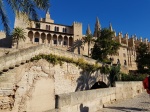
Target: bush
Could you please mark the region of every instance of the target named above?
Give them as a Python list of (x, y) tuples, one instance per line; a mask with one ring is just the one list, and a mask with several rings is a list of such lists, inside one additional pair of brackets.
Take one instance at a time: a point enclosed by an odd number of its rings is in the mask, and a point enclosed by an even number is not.
[(129, 75), (122, 73), (121, 76), (121, 80), (124, 81), (143, 81), (147, 75), (148, 74), (135, 74), (137, 75), (129, 74)]

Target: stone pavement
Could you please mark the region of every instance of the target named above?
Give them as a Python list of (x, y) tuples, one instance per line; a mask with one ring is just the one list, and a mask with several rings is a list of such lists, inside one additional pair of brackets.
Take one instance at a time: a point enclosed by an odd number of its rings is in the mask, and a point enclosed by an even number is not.
[(116, 102), (112, 104), (107, 105), (102, 109), (96, 112), (140, 112), (138, 111), (145, 112), (150, 112), (150, 96), (146, 93), (145, 92), (143, 93), (142, 94), (135, 97), (134, 98), (125, 100), (120, 102)]

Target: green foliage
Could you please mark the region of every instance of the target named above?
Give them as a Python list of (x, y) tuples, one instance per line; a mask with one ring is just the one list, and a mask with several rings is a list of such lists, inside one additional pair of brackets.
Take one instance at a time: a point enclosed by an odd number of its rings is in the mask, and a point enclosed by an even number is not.
[(23, 28), (18, 27), (14, 28), (14, 29), (12, 33), (13, 41), (16, 42), (17, 42), (17, 44), (16, 48), (18, 48), (19, 42), (19, 40), (21, 40), (25, 41), (26, 37), (25, 38), (25, 33), (26, 33)]
[(106, 28), (105, 28), (103, 29), (102, 29), (100, 33), (100, 38), (99, 36), (95, 42), (94, 49), (93, 47), (92, 54), (92, 58), (103, 62), (104, 60), (108, 60), (108, 56), (107, 58), (108, 55), (113, 55), (117, 54), (117, 52), (120, 46), (120, 44), (113, 40), (114, 34), (115, 33)]
[(121, 80), (124, 81), (143, 81), (147, 75), (148, 74), (136, 74), (138, 75), (128, 74), (130, 75), (124, 74), (122, 72), (121, 76)]
[(22, 1), (18, 0), (9, 0), (3, 1), (5, 0), (0, 0), (0, 15), (1, 19), (4, 29), (5, 30), (7, 35), (9, 35), (10, 31), (9, 25), (7, 24), (9, 24), (9, 20), (7, 16), (5, 7), (8, 5), (10, 8), (13, 13), (15, 13), (15, 15), (20, 13), (21, 12), (22, 14), (26, 14), (30, 20), (31, 19), (32, 19), (37, 21), (38, 19), (37, 9), (47, 10), (49, 7), (49, 0), (20, 0)]
[(116, 65), (118, 66), (112, 66), (110, 71), (109, 80), (110, 78), (110, 83), (111, 87), (112, 87), (116, 86), (114, 85), (116, 80), (117, 81), (120, 80), (120, 65)]
[(110, 73), (110, 69), (108, 65), (103, 65), (100, 70), (101, 73), (106, 74)]
[(138, 69), (138, 72), (141, 73), (149, 73), (150, 71), (150, 62), (149, 64), (150, 60), (150, 57), (149, 46), (145, 45), (147, 44), (141, 43), (140, 44), (136, 50), (137, 54), (136, 61)]
[(78, 60), (74, 60), (74, 59), (61, 56), (59, 56), (51, 54), (47, 55), (43, 54), (39, 55), (38, 55), (32, 58), (31, 57), (31, 61), (36, 61), (37, 60), (44, 59), (48, 61), (48, 62), (53, 64), (54, 65), (60, 64), (61, 65), (64, 63), (62, 62), (72, 63), (76, 65), (76, 66), (80, 66), (78, 67), (86, 71), (93, 72), (101, 68), (100, 67), (98, 64), (95, 64), (93, 65), (86, 62), (85, 61), (83, 58), (79, 58)]

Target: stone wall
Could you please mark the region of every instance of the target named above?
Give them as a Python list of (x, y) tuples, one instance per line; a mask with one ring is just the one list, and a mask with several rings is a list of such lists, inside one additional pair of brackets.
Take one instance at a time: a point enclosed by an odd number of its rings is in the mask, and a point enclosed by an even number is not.
[[(57, 111), (56, 109), (55, 112), (59, 111), (60, 112), (84, 112), (85, 110), (89, 110), (89, 112), (95, 112), (101, 108), (103, 108), (103, 105), (116, 101), (123, 100), (128, 98), (132, 98), (137, 95), (143, 92), (144, 91), (143, 87), (142, 82), (117, 82), (116, 85), (116, 87), (111, 88), (99, 89), (93, 90), (83, 91), (72, 93), (57, 95), (56, 102)], [(54, 112), (54, 110), (52, 111)], [(49, 112), (51, 112), (50, 110)]]
[(35, 46), (24, 49), (21, 50), (13, 53), (11, 53), (7, 55), (0, 57), (0, 71), (7, 70), (10, 68), (12, 68), (21, 64), (21, 63), (25, 63), (26, 61), (31, 59), (33, 57), (39, 54), (50, 54), (50, 53), (60, 56), (64, 56), (70, 58), (77, 59), (82, 58), (87, 62), (91, 64), (95, 64), (96, 60), (91, 59), (83, 56), (82, 55), (78, 55), (74, 53), (68, 52), (55, 48), (44, 45), (37, 45), (39, 46)]
[(0, 93), (1, 97), (0, 102), (0, 106), (2, 110), (9, 111), (9, 108), (12, 112), (16, 112), (21, 111), (19, 112), (25, 111), (29, 112), (29, 111), (33, 112), (42, 111), (53, 109), (55, 108), (55, 94), (71, 93), (72, 92), (90, 89), (90, 88), (95, 82), (101, 78), (101, 75), (99, 71), (97, 71), (93, 73), (89, 73), (81, 69), (73, 64), (64, 62), (61, 66), (59, 64), (54, 66), (42, 58), (41, 60), (36, 61), (32, 62), (28, 62), (20, 65), (17, 67), (11, 68), (7, 71), (1, 73), (0, 78)]

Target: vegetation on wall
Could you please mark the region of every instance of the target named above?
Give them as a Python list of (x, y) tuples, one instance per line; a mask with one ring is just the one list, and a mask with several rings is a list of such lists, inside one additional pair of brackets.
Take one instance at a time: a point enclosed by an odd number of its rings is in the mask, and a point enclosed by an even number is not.
[(86, 62), (85, 61), (83, 58), (79, 58), (78, 60), (74, 60), (73, 58), (63, 57), (65, 56), (59, 56), (51, 54), (47, 55), (43, 54), (41, 54), (36, 56), (32, 58), (31, 57), (31, 61), (40, 60), (40, 59), (44, 59), (53, 64), (54, 65), (58, 64), (62, 65), (64, 61), (65, 62), (75, 64), (75, 65), (80, 67), (82, 69), (88, 71), (93, 72), (101, 68), (100, 67), (98, 64), (90, 64)]

